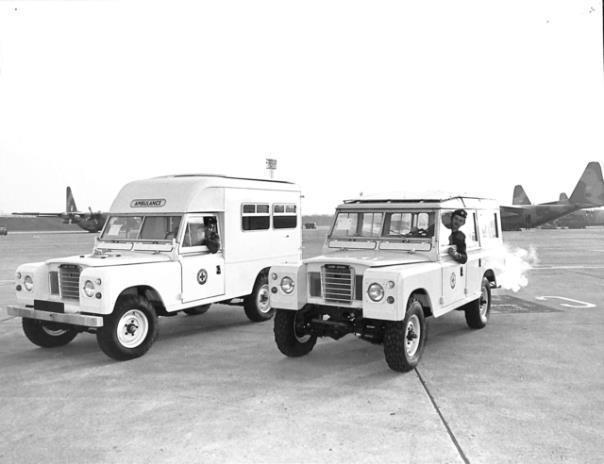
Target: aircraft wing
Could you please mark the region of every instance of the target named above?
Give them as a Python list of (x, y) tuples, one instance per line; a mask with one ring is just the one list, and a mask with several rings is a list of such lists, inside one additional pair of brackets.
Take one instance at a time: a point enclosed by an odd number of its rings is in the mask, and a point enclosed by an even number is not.
[(51, 213), (29, 212), (13, 212), (12, 215), (21, 216), (45, 217), (64, 217), (62, 216), (66, 213)]
[(508, 206), (500, 206), (500, 209), (501, 217), (506, 217), (515, 216), (522, 213), (524, 209), (524, 208), (520, 207)]

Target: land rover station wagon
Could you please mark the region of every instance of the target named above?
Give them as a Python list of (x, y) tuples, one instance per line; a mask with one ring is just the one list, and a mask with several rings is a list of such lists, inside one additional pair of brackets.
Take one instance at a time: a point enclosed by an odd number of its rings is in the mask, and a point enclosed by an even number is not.
[[(439, 317), (453, 310), (463, 310), (469, 328), (480, 329), (487, 324), (491, 303), (491, 290), (497, 286), (496, 269), (500, 268), (502, 237), (498, 205), (492, 200), (449, 195), (435, 195), (426, 197), (363, 198), (346, 201), (337, 208), (333, 225), (327, 237), (323, 254), (294, 264), (272, 266), (269, 275), (271, 306), (275, 308), (274, 334), (277, 347), (284, 354), (292, 357), (305, 355), (311, 351), (319, 337), (339, 338), (352, 333), (363, 339), (383, 346), (386, 362), (395, 371), (409, 371), (417, 365), (423, 353), (426, 337), (426, 317)], [(449, 254), (452, 212), (461, 208), (467, 211), (467, 219), (461, 230), (465, 235), (468, 262), (460, 263)]]

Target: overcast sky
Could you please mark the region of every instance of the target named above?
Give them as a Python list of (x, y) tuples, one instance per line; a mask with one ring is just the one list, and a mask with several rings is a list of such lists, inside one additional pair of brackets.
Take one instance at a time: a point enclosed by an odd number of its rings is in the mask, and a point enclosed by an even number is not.
[(304, 191), (304, 213), (330, 213), (339, 201), (362, 192), (437, 190), (469, 191), (510, 203), (514, 184), (522, 183), (533, 202), (554, 201), (562, 190), (570, 194), (588, 161), (604, 161), (604, 99), (601, 2), (580, 0), (334, 1), (90, 1), (0, 2), (0, 211), (63, 211), (65, 185), (72, 185), (79, 209), (107, 210), (120, 187), (130, 180), (174, 173), (221, 173), (235, 176), (264, 177), (265, 157), (278, 158), (277, 178), (298, 182)]

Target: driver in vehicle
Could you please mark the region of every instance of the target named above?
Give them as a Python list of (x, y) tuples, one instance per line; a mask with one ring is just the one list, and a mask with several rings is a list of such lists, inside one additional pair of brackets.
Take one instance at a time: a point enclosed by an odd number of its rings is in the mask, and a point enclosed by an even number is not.
[(451, 220), (451, 233), (449, 237), (449, 246), (448, 253), (453, 259), (462, 264), (467, 262), (465, 235), (460, 229), (466, 223), (467, 212), (463, 209), (457, 209), (452, 213)]

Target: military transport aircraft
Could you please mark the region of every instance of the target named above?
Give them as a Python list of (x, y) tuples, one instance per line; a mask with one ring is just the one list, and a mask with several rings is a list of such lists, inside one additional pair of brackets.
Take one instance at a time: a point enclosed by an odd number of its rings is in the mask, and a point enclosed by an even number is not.
[(598, 207), (604, 205), (604, 181), (600, 164), (596, 162), (589, 162), (569, 199), (563, 192), (558, 201), (540, 204), (532, 205), (522, 186), (517, 185), (514, 189), (512, 206), (501, 206), (501, 222), (503, 231), (519, 230), (523, 228), (533, 228), (551, 221), (581, 209)]
[(94, 213), (89, 206), (89, 212), (78, 211), (71, 189), (68, 185), (66, 191), (66, 208), (65, 212), (59, 213), (20, 212), (18, 213), (12, 213), (13, 215), (43, 217), (60, 217), (64, 223), (76, 224), (81, 228), (92, 233), (98, 233), (103, 227), (107, 217), (105, 213), (99, 212)]

